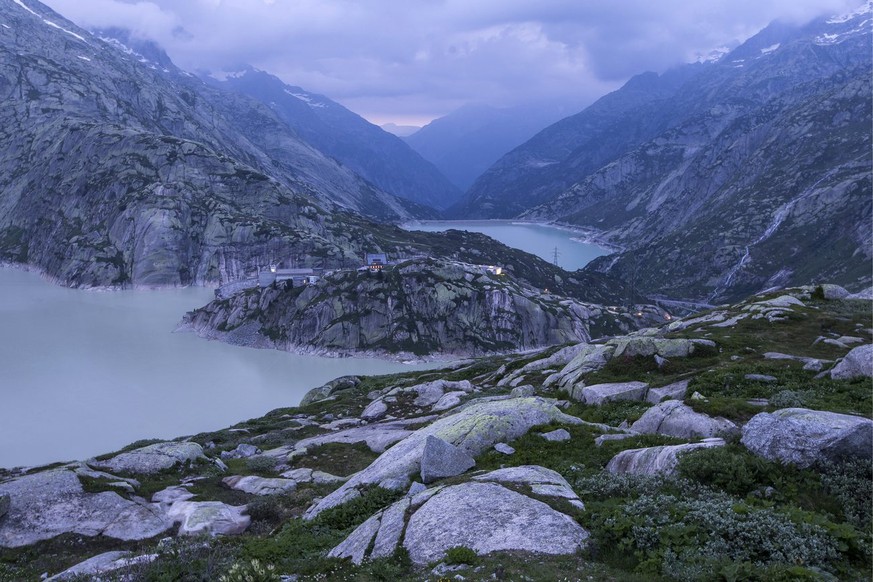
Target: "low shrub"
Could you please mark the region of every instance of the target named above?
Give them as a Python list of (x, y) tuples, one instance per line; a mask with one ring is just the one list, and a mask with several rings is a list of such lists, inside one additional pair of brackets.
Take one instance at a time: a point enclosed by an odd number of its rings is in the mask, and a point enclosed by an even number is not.
[(466, 564), (471, 565), (475, 564), (478, 557), (477, 553), (471, 548), (464, 546), (455, 546), (446, 550), (445, 555), (445, 562), (450, 565)]
[(717, 579), (722, 568), (729, 563), (747, 563), (758, 569), (771, 567), (786, 568), (799, 566), (833, 571), (840, 558), (838, 542), (821, 526), (805, 523), (797, 524), (784, 514), (771, 509), (757, 509), (725, 494), (705, 492), (701, 497), (678, 497), (665, 493), (645, 494), (627, 503), (605, 504), (595, 510), (591, 507), (592, 529), (599, 547), (634, 557), (636, 571), (643, 574), (660, 575), (682, 580)]

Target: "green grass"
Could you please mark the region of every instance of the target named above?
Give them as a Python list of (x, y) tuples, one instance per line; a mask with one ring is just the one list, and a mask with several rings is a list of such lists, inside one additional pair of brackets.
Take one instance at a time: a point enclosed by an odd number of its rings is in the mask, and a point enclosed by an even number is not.
[(315, 447), (309, 448), (305, 456), (294, 458), (294, 468), (306, 467), (340, 476), (348, 476), (365, 468), (379, 456), (375, 453), (364, 443), (345, 444), (341, 443), (329, 443)]

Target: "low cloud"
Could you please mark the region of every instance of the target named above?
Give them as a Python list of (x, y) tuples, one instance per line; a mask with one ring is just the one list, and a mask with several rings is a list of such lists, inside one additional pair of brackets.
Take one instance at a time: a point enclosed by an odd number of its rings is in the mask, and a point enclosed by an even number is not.
[(49, 6), (84, 27), (122, 26), (163, 46), (178, 65), (189, 70), (224, 70), (244, 62), (281, 76), (286, 82), (328, 95), (374, 121), (423, 122), (471, 102), (505, 105), (548, 99), (586, 103), (619, 86), (631, 75), (648, 70), (661, 71), (721, 46), (741, 42), (775, 19), (801, 23), (819, 15), (845, 12), (860, 4), (857, 0), (660, 0), (626, 0), (622, 2), (565, 0), (369, 0), (365, 3), (346, 0), (47, 0)]

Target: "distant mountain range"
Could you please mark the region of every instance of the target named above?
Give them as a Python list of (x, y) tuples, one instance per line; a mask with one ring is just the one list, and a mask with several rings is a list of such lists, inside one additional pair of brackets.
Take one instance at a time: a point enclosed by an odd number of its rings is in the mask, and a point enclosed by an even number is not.
[(280, 79), (265, 72), (248, 67), (239, 72), (225, 76), (222, 81), (204, 77), (210, 83), (254, 98), (267, 105), (305, 141), (365, 178), (384, 191), (414, 202), (434, 208), (447, 208), (461, 197), (461, 191), (446, 179), (443, 174), (399, 138), (368, 122), (360, 116), (322, 95), (311, 93), (299, 87), (287, 85)]
[(480, 175), (505, 154), (521, 144), (552, 123), (578, 110), (578, 106), (555, 102), (531, 104), (507, 108), (499, 108), (483, 105), (468, 105), (437, 119), (403, 139), (419, 153), (431, 162), (459, 189), (466, 191)]
[(603, 240), (627, 248), (626, 252), (597, 260), (587, 268), (615, 274), (644, 293), (718, 301), (741, 297), (770, 286), (800, 284), (829, 279), (857, 288), (871, 283), (871, 74), (871, 3), (852, 14), (817, 21), (802, 27), (774, 23), (715, 62), (689, 64), (659, 75), (646, 72), (581, 112), (552, 125), (499, 160), (478, 179), (452, 214), (472, 218), (519, 218), (560, 223), (585, 228)]

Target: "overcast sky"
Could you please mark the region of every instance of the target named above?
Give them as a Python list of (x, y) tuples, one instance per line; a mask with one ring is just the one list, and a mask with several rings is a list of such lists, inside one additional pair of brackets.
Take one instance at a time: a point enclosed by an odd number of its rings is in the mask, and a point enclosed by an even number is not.
[(327, 95), (375, 123), (423, 124), (470, 102), (504, 106), (544, 99), (568, 99), (585, 104), (618, 87), (633, 74), (649, 70), (660, 71), (720, 47), (744, 40), (774, 20), (805, 21), (819, 15), (841, 13), (861, 4), (860, 0), (42, 0), (58, 12), (85, 27), (121, 26), (160, 43), (178, 65), (187, 70), (227, 71), (246, 63), (275, 74), (290, 84)]

